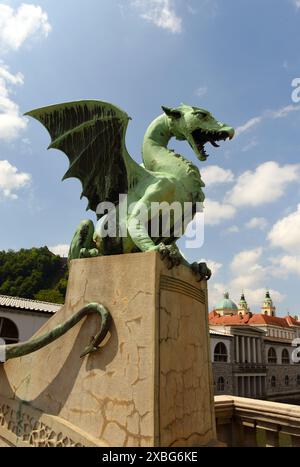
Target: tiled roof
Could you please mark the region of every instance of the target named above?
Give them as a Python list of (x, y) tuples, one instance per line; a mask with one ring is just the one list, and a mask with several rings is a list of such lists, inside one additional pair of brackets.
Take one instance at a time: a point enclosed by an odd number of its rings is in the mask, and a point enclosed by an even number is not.
[(235, 325), (273, 325), (283, 327), (285, 328), (293, 326), (300, 326), (300, 322), (290, 316), (284, 317), (273, 317), (268, 315), (247, 313), (246, 315), (234, 314), (232, 315), (220, 316), (216, 311), (212, 311), (209, 315), (209, 324), (216, 325), (226, 325), (230, 326)]
[(0, 295), (0, 307), (15, 309), (32, 311), (48, 313), (53, 314), (59, 310), (62, 306), (62, 305), (46, 302), (21, 298), (13, 297), (2, 295)]
[(290, 326), (300, 326), (300, 322), (298, 320), (291, 316), (288, 316), (284, 319), (286, 319)]
[(289, 327), (290, 325), (287, 321), (287, 317), (273, 317), (268, 315), (258, 314), (254, 314), (250, 320), (251, 325), (252, 324), (265, 324), (278, 326), (285, 327)]

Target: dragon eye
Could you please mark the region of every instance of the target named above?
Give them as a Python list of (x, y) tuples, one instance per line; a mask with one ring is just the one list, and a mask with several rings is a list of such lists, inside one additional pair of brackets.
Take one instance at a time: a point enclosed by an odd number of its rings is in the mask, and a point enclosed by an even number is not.
[(192, 113), (200, 118), (204, 118), (208, 117), (208, 114), (206, 112), (200, 111), (199, 110)]

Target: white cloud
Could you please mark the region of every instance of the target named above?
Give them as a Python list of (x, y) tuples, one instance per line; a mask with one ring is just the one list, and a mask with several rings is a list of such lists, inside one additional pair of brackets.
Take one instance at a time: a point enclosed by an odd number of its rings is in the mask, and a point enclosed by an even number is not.
[(232, 205), (223, 203), (219, 203), (218, 201), (214, 201), (206, 198), (204, 205), (204, 219), (206, 225), (219, 225), (222, 221), (230, 219), (234, 217), (236, 213), (236, 209)]
[(258, 142), (254, 139), (252, 140), (242, 148), (242, 152), (247, 152), (255, 147), (259, 146), (258, 145)]
[[(246, 298), (249, 304), (257, 306), (256, 307), (256, 309), (252, 309), (252, 312), (260, 313), (260, 308), (263, 302), (265, 296), (266, 290), (266, 288), (262, 287), (261, 288), (249, 289), (245, 289)], [(276, 290), (271, 288), (272, 289), (268, 289), (272, 298), (273, 302), (275, 306), (282, 302), (286, 297), (285, 295), (280, 292)]]
[(258, 264), (254, 264), (256, 265), (251, 266), (247, 272), (241, 273), (233, 278), (230, 283), (232, 291), (233, 290), (239, 291), (252, 289), (258, 287), (263, 283), (264, 284), (266, 280), (266, 272), (265, 268)]
[(280, 198), (284, 194), (285, 190), (289, 183), (297, 181), (299, 178), (300, 164), (288, 165), (280, 166), (277, 162), (269, 161), (258, 166), (255, 171), (247, 171), (239, 176), (236, 184), (231, 191), (226, 194), (226, 201), (236, 206), (243, 206), (247, 205), (252, 206), (258, 206), (267, 203), (273, 202)]
[(283, 118), (287, 117), (290, 113), (300, 110), (300, 105), (298, 105), (296, 106), (291, 104), (278, 110), (271, 113), (271, 116), (276, 119), (279, 118)]
[(257, 265), (257, 261), (261, 258), (262, 252), (263, 251), (261, 247), (258, 248), (250, 250), (244, 250), (235, 255), (231, 263), (230, 268), (235, 274), (239, 274), (244, 272), (248, 272), (252, 267)]
[(15, 10), (8, 5), (0, 4), (0, 49), (2, 52), (10, 50), (18, 50), (28, 38), (38, 36), (47, 37), (51, 30), (51, 26), (48, 20), (47, 13), (44, 12), (41, 7), (30, 4), (24, 4), (24, 3)]
[(286, 106), (277, 110), (267, 110), (262, 113), (262, 115), (254, 117), (250, 119), (244, 124), (236, 128), (236, 137), (240, 135), (249, 131), (263, 122), (264, 120), (269, 119), (286, 118), (290, 114), (296, 111), (300, 111), (300, 105), (295, 105), (291, 104), (291, 105)]
[(141, 17), (157, 26), (157, 27), (168, 30), (173, 33), (181, 33), (182, 29), (182, 20), (177, 14), (175, 10), (173, 0), (131, 0), (131, 4), (135, 7), (139, 9)]
[(29, 184), (31, 180), (31, 176), (26, 173), (19, 172), (17, 168), (13, 166), (6, 160), (2, 160), (0, 163), (0, 195), (1, 195), (7, 198), (13, 199), (17, 199), (18, 197), (14, 192), (25, 187)]
[(254, 217), (248, 221), (245, 225), (246, 228), (249, 229), (258, 229), (263, 230), (267, 227), (268, 223), (266, 219), (263, 217)]
[(267, 268), (263, 267), (259, 262), (261, 258), (263, 252), (263, 248), (255, 248), (257, 249), (246, 250), (242, 251), (235, 255), (230, 265), (230, 269), (233, 275), (230, 285), (233, 290), (240, 291), (244, 289), (251, 289), (260, 286), (261, 282), (265, 280), (267, 275)]
[(239, 227), (235, 225), (234, 225), (230, 227), (225, 231), (228, 233), (239, 233), (240, 231)]
[(293, 0), (293, 2), (297, 9), (298, 7), (300, 10), (300, 0)]
[[(262, 303), (265, 295), (266, 287), (271, 277), (274, 266), (262, 266), (261, 262), (263, 253), (263, 248), (257, 248), (255, 249), (242, 251), (235, 255), (230, 265), (231, 277), (227, 283), (214, 282), (214, 275), (208, 284), (209, 290), (210, 306), (212, 309), (221, 298), (224, 291), (230, 291), (230, 296), (237, 304), (243, 290), (246, 294), (246, 298), (250, 307), (254, 305), (259, 307)], [(271, 295), (275, 303), (282, 302), (285, 296), (277, 290), (271, 289)], [(259, 312), (259, 309), (251, 311)]]
[(62, 257), (67, 257), (68, 255), (70, 246), (66, 244), (60, 244), (55, 246), (49, 247), (48, 248), (49, 250), (56, 255), (58, 255)]
[(259, 116), (260, 117), (256, 117), (252, 118), (249, 120), (243, 125), (236, 128), (236, 133), (235, 131), (236, 137), (239, 136), (244, 133), (247, 132), (254, 127), (261, 123), (263, 117)]
[(233, 181), (234, 180), (234, 176), (231, 170), (226, 170), (216, 165), (210, 165), (212, 166), (207, 166), (203, 168), (201, 172), (201, 176), (204, 182), (207, 187), (216, 184), (228, 183)]
[[(5, 3), (0, 3), (0, 54), (12, 50), (18, 50), (27, 39), (34, 37), (46, 37), (51, 29), (47, 14), (43, 11), (41, 7), (30, 4), (23, 4), (15, 9)], [(8, 141), (12, 140), (18, 137), (20, 132), (26, 128), (28, 120), (22, 117), (18, 104), (13, 101), (11, 97), (13, 91), (13, 87), (24, 84), (24, 76), (20, 73), (12, 74), (4, 63), (0, 61), (0, 139)]]
[(214, 279), (214, 274), (208, 283), (208, 301), (209, 311), (213, 310), (218, 303), (222, 300), (224, 292), (228, 291), (228, 285), (220, 282), (215, 282)]
[(205, 86), (204, 86), (197, 88), (195, 92), (195, 95), (201, 98), (202, 97), (207, 94), (208, 90), (209, 89)]
[(296, 211), (281, 219), (274, 225), (268, 235), (268, 238), (272, 246), (280, 247), (287, 251), (295, 254), (300, 253), (300, 203)]
[(277, 277), (281, 278), (284, 276), (293, 275), (297, 274), (296, 275), (300, 276), (300, 255), (294, 255), (292, 256), (288, 255), (284, 255), (284, 256), (276, 258), (273, 259), (273, 268), (272, 272), (275, 277)]
[[(231, 299), (238, 303), (242, 292), (244, 292), (250, 308), (255, 305), (256, 309), (252, 309), (253, 312), (260, 312), (260, 308), (265, 296), (266, 288), (271, 282), (275, 271), (280, 269), (274, 260), (270, 261), (266, 257), (266, 253), (262, 247), (241, 251), (235, 255), (226, 271), (231, 273), (227, 282), (215, 281), (214, 274), (208, 284), (210, 306), (211, 310), (222, 298), (224, 292), (229, 290)], [(285, 297), (282, 293), (273, 289), (269, 289), (275, 304), (282, 302)], [(300, 260), (298, 265), (293, 263), (289, 264), (290, 268), (296, 268), (300, 271)]]
[(25, 129), (27, 125), (27, 121), (20, 113), (19, 107), (11, 98), (12, 86), (23, 85), (23, 76), (20, 72), (14, 75), (10, 73), (8, 67), (0, 63), (0, 139), (9, 141), (19, 136), (20, 131)]

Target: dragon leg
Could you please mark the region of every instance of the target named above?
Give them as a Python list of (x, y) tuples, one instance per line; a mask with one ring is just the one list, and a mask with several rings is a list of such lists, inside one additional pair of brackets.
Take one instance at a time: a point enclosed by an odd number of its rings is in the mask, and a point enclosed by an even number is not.
[(101, 304), (91, 303), (84, 307), (64, 322), (45, 334), (29, 340), (23, 343), (4, 345), (0, 345), (0, 355), (5, 355), (5, 361), (32, 353), (46, 346), (66, 333), (86, 316), (95, 313), (101, 317), (101, 325), (100, 329), (92, 339), (90, 343), (83, 351), (80, 357), (82, 357), (97, 350), (99, 346), (106, 336), (110, 328), (112, 320), (110, 312)]
[(191, 264), (186, 259), (182, 254), (179, 249), (175, 242), (169, 245), (159, 244), (159, 251), (161, 255), (162, 259), (167, 260), (168, 264), (168, 268), (170, 269), (177, 265), (182, 264), (190, 268), (196, 277), (197, 281), (209, 280), (212, 274), (206, 263), (202, 262), (199, 263), (195, 262)]
[(70, 261), (74, 259), (93, 257), (98, 256), (101, 254), (96, 245), (93, 239), (94, 231), (94, 223), (90, 220), (83, 220), (79, 225), (73, 237), (70, 248), (69, 253), (68, 260)]

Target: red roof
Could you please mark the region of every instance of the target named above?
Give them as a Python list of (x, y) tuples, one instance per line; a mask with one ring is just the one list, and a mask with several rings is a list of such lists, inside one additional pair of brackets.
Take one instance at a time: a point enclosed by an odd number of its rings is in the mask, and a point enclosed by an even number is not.
[(272, 325), (284, 327), (300, 326), (300, 322), (290, 316), (284, 317), (273, 317), (268, 315), (260, 314), (256, 314), (248, 313), (244, 315), (239, 314), (220, 316), (216, 311), (212, 311), (209, 315), (209, 324), (214, 325), (226, 325), (230, 326), (237, 325)]

